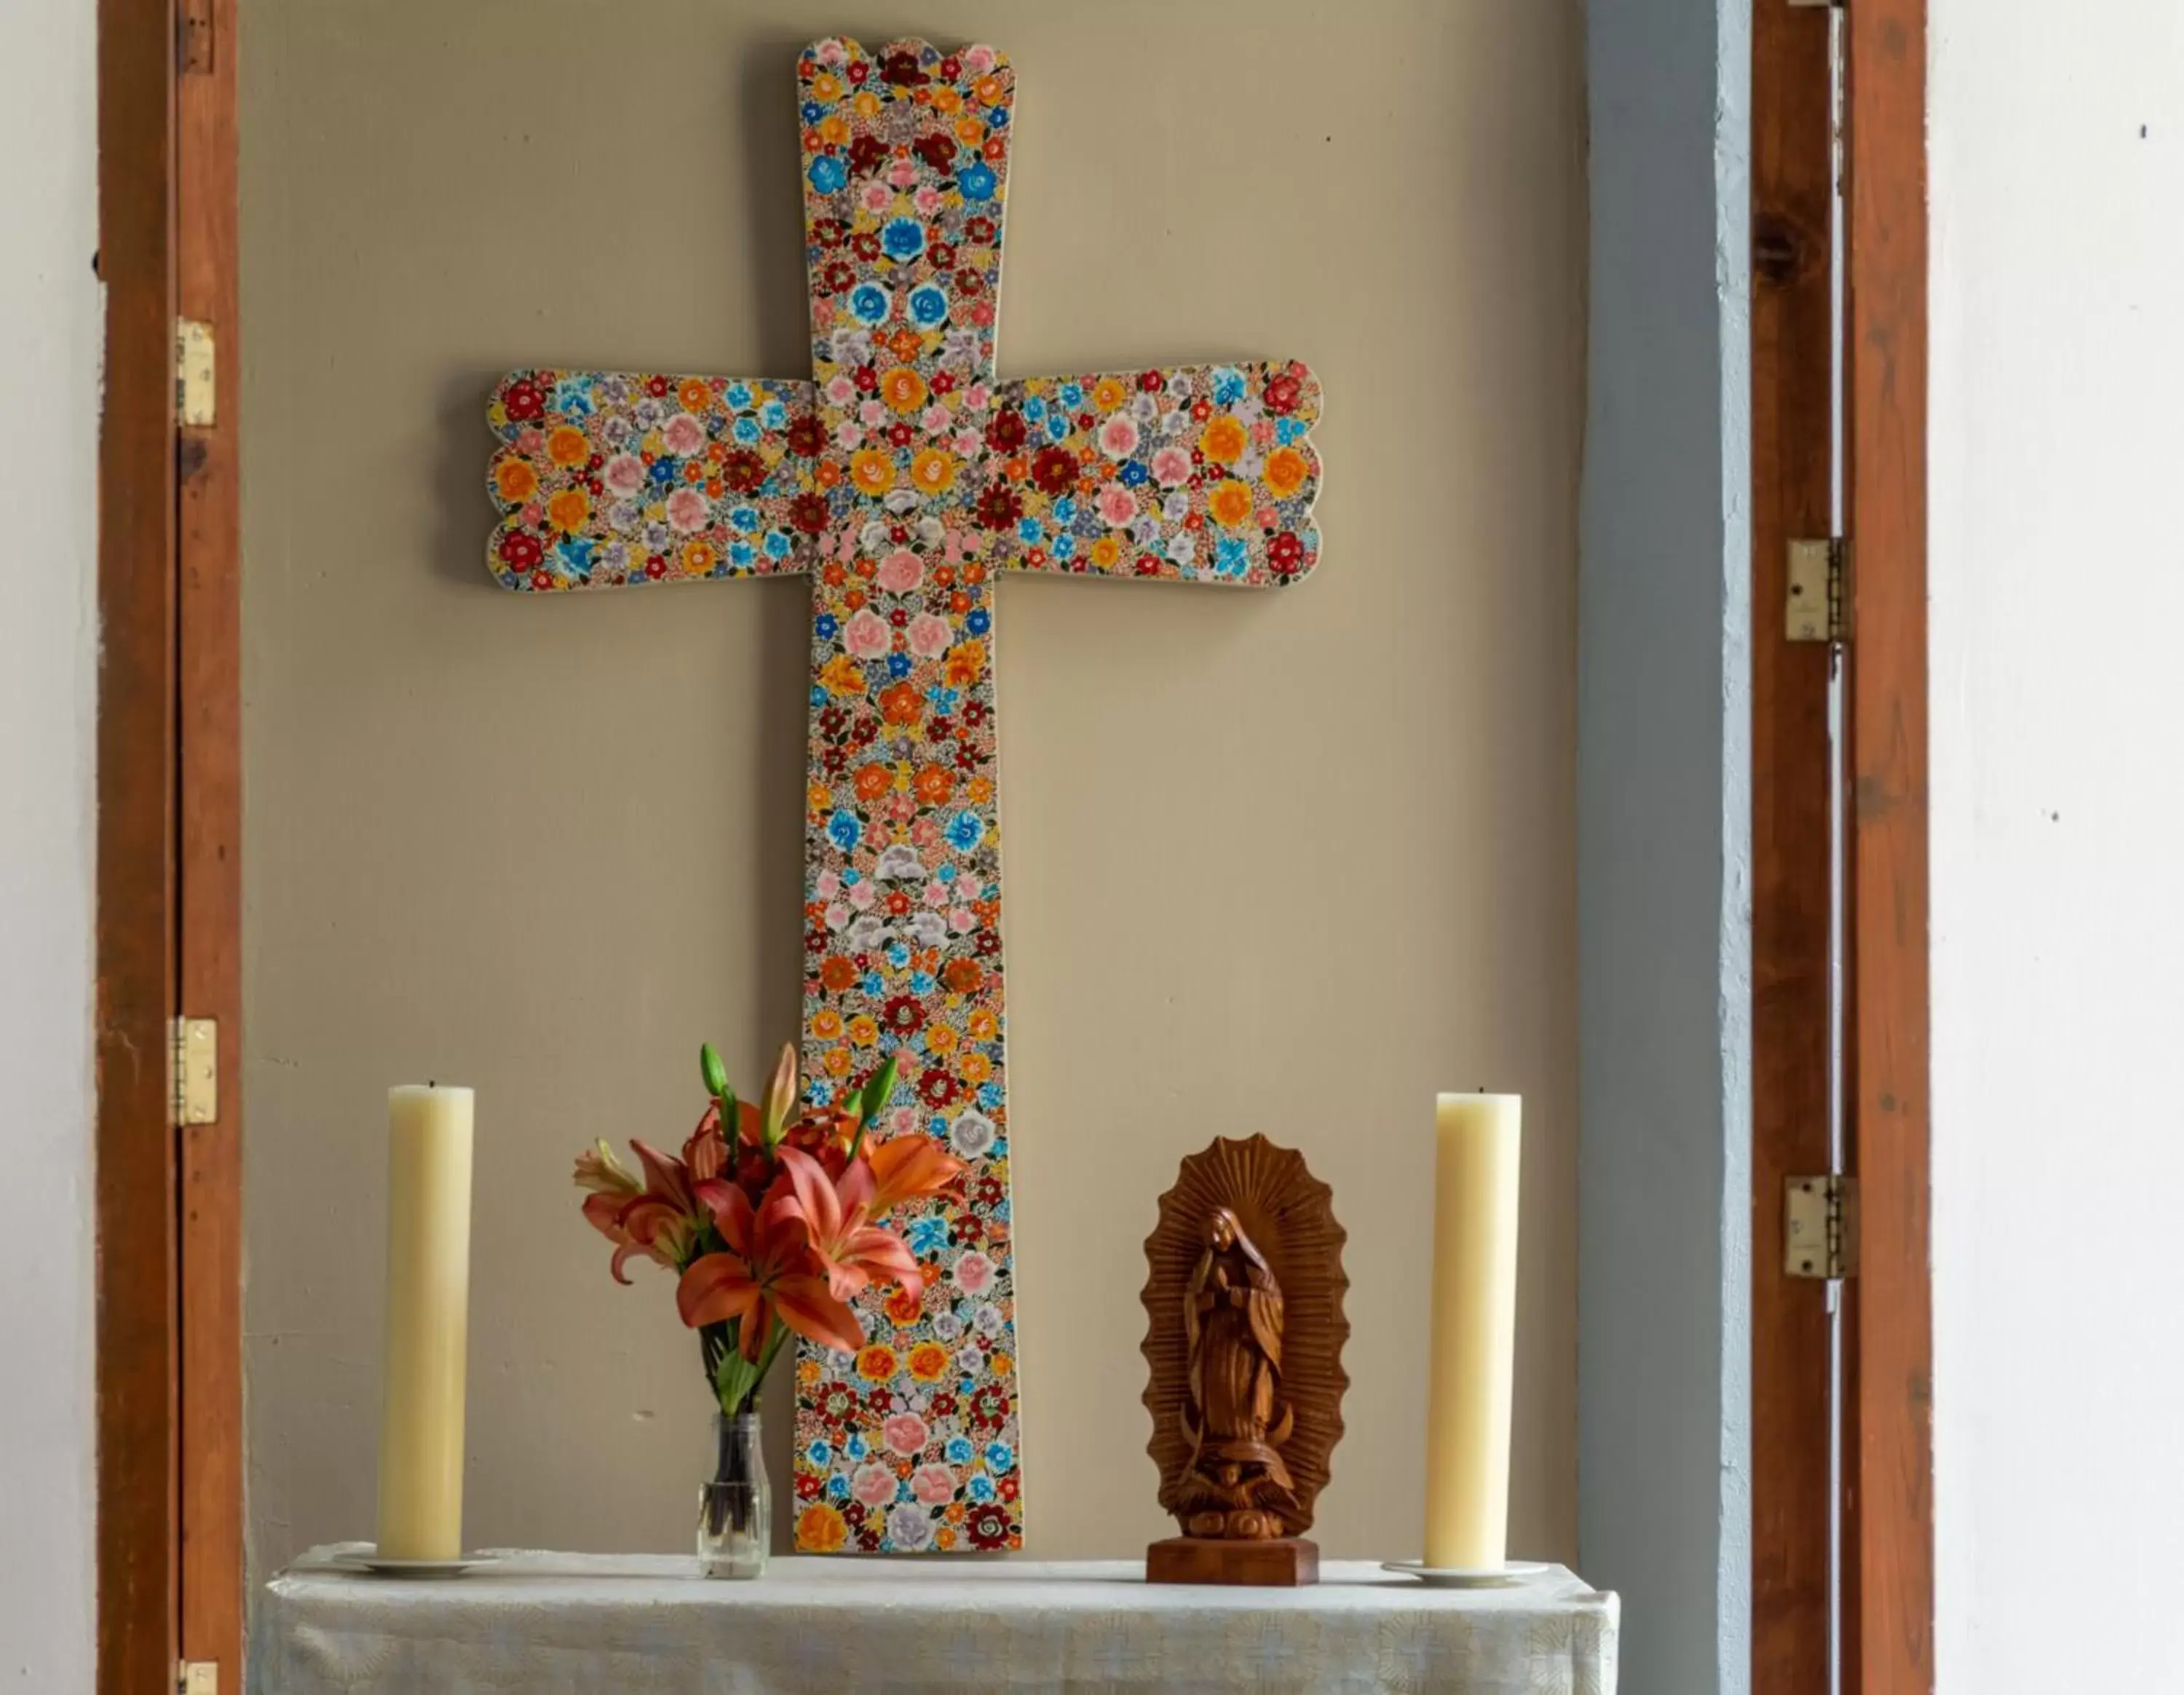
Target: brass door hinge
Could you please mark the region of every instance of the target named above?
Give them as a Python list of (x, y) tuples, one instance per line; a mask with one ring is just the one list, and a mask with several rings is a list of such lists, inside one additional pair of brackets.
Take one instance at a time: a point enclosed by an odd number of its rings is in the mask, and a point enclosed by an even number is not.
[(1786, 1178), (1785, 1186), (1784, 1231), (1784, 1274), (1794, 1278), (1834, 1280), (1856, 1275), (1858, 1257), (1858, 1215), (1856, 1181), (1846, 1174)]
[(184, 1661), (178, 1667), (177, 1687), (181, 1695), (219, 1695), (219, 1669), (216, 1661)]
[(1791, 540), (1788, 545), (1786, 638), (1792, 642), (1843, 643), (1847, 638), (1845, 594), (1848, 544), (1839, 538)]
[(214, 327), (209, 323), (185, 319), (177, 321), (176, 361), (176, 409), (180, 424), (187, 427), (211, 427), (216, 421), (215, 343)]
[(178, 1127), (214, 1123), (218, 1119), (218, 1027), (215, 1020), (179, 1018), (174, 1022), (170, 1040), (171, 1121)]

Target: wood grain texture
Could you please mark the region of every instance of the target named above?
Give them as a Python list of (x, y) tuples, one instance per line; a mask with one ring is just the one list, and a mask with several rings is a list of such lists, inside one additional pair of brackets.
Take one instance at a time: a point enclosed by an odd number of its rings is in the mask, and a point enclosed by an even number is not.
[(176, 1644), (176, 1214), (165, 1039), (175, 1009), (174, 786), (175, 685), (171, 49), (175, 34), (167, 0), (102, 0), (98, 8), (99, 270), (106, 291), (103, 403), (100, 445), (98, 601), (101, 622), (98, 727), (96, 1118), (98, 1687), (103, 1695), (136, 1695), (172, 1687)]
[(236, 74), (238, 26), (235, 0), (187, 0), (177, 93), (177, 282), (180, 315), (214, 326), (216, 423), (181, 431), (179, 442), (178, 620), (180, 996), (187, 1016), (217, 1018), (220, 1030), (218, 1122), (183, 1130), (179, 1151), (181, 1323), (181, 1509), (180, 1631), (184, 1657), (218, 1662), (225, 1686), (242, 1680), (243, 1597), (242, 1349), (242, 1112), (239, 464), (240, 340), (237, 322)]
[(1155, 1542), (1147, 1549), (1147, 1582), (1249, 1586), (1303, 1587), (1319, 1581), (1318, 1547), (1309, 1540), (1295, 1538), (1251, 1541), (1224, 1541), (1180, 1536)]
[(1828, 12), (1759, 0), (1753, 14), (1752, 268), (1752, 1687), (1772, 1695), (1824, 1695), (1828, 1689), (1830, 1550), (1830, 1326), (1823, 1285), (1783, 1275), (1784, 1179), (1830, 1169), (1830, 645), (1785, 640), (1789, 541), (1830, 535), (1833, 453), (1830, 222), (1834, 203)]
[(1859, 0), (1847, 9), (1847, 493), (1853, 555), (1849, 683), (1850, 888), (1847, 1101), (1852, 1165), (1859, 1179), (1863, 1236), (1847, 1357), (1846, 1645), (1852, 1659), (1844, 1687), (1864, 1695), (1921, 1695), (1933, 1687), (1934, 1588), (1929, 1170), (1929, 933), (1926, 565), (1927, 229), (1925, 148), (1926, 0)]

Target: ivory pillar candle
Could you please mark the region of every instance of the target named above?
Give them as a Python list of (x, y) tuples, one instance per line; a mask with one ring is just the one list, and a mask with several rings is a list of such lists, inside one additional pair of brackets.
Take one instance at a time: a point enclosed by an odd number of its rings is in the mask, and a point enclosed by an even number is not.
[(1436, 1174), (1429, 1391), (1424, 1562), (1429, 1567), (1491, 1569), (1506, 1564), (1518, 1231), (1521, 1096), (1443, 1094), (1436, 1102)]
[(461, 1519), (474, 1095), (467, 1087), (401, 1085), (389, 1090), (387, 1277), (378, 1496), (378, 1554), (385, 1558), (454, 1559), (462, 1553)]

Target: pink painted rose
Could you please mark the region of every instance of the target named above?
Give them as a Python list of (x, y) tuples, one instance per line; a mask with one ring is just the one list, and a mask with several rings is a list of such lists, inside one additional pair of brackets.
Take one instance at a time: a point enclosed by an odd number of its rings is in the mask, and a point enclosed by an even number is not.
[(891, 594), (905, 594), (918, 588), (923, 579), (924, 570), (922, 561), (914, 551), (905, 548), (889, 552), (878, 561), (875, 579), (881, 588)]
[(994, 1267), (990, 1258), (977, 1250), (967, 1250), (958, 1257), (950, 1273), (952, 1280), (965, 1293), (974, 1296), (984, 1293), (991, 1285), (994, 1274)]
[(846, 927), (850, 921), (850, 910), (845, 902), (833, 900), (826, 906), (824, 915), (829, 930), (838, 931)]
[(849, 898), (850, 905), (858, 912), (868, 912), (875, 903), (877, 895), (873, 884), (869, 878), (864, 878), (850, 889)]
[(860, 202), (863, 210), (874, 215), (884, 214), (892, 204), (892, 193), (887, 184), (875, 181), (866, 184), (860, 192)]
[(1139, 442), (1139, 432), (1137, 424), (1126, 415), (1117, 414), (1109, 417), (1100, 427), (1097, 438), (1100, 448), (1110, 459), (1127, 460), (1136, 449)]
[(1188, 481), (1192, 471), (1190, 454), (1180, 447), (1169, 446), (1158, 449), (1152, 457), (1150, 466), (1154, 477), (1163, 488), (1174, 488)]
[(959, 906), (950, 909), (948, 914), (948, 920), (950, 929), (958, 934), (965, 934), (975, 928), (976, 917), (972, 909), (967, 906)]
[(958, 432), (950, 444), (959, 456), (968, 459), (978, 454), (983, 440), (983, 435), (978, 430), (967, 428)]
[(866, 607), (852, 615), (844, 630), (844, 643), (849, 653), (861, 660), (875, 660), (884, 656), (893, 647), (893, 632), (888, 622)]
[(667, 421), (662, 430), (663, 439), (670, 452), (679, 456), (688, 456), (700, 452), (705, 445), (706, 433), (704, 425), (692, 415), (685, 412), (677, 414)]
[(815, 880), (815, 892), (821, 900), (831, 900), (839, 893), (841, 884), (838, 873), (830, 868), (822, 872)]
[(911, 619), (905, 633), (911, 653), (921, 658), (936, 657), (950, 646), (952, 633), (951, 627), (945, 617), (927, 612)]
[(694, 533), (705, 527), (708, 515), (708, 504), (703, 493), (698, 488), (686, 487), (677, 490), (668, 497), (666, 505), (666, 520), (673, 529), (683, 534)]
[(899, 159), (890, 169), (888, 180), (894, 187), (899, 189), (911, 189), (918, 183), (918, 166), (909, 159)]
[(926, 408), (921, 415), (920, 424), (928, 434), (937, 436), (948, 428), (953, 419), (945, 404), (937, 403)]
[(884, 1464), (872, 1464), (860, 1468), (852, 1477), (851, 1491), (854, 1497), (868, 1508), (883, 1505), (894, 1499), (897, 1490), (897, 1479), (893, 1470)]
[(882, 1425), (882, 1437), (889, 1450), (905, 1458), (916, 1458), (925, 1447), (929, 1434), (926, 1421), (915, 1412), (903, 1412), (887, 1418)]
[(889, 421), (888, 409), (878, 399), (867, 399), (860, 405), (858, 415), (859, 421), (870, 429), (885, 425)]
[(930, 850), (937, 845), (940, 839), (939, 824), (930, 815), (917, 818), (911, 825), (909, 833), (909, 839), (912, 845), (922, 851)]
[(828, 381), (824, 392), (829, 404), (838, 407), (846, 406), (855, 399), (856, 391), (853, 382), (849, 377), (838, 376)]
[(836, 429), (834, 438), (837, 448), (844, 452), (853, 451), (861, 444), (864, 433), (855, 422), (845, 420)]
[(636, 493), (642, 487), (647, 473), (641, 460), (634, 454), (621, 454), (610, 460), (604, 470), (603, 479), (610, 490), (618, 496), (627, 497)]
[(929, 218), (939, 211), (943, 204), (943, 198), (939, 190), (928, 185), (918, 188), (913, 196), (913, 205), (918, 213)]
[(1100, 488), (1096, 498), (1096, 509), (1101, 520), (1111, 527), (1120, 527), (1128, 524), (1138, 515), (1138, 502), (1132, 491), (1119, 482), (1111, 481)]
[(991, 70), (995, 61), (994, 51), (989, 46), (974, 45), (964, 50), (961, 58), (965, 66), (973, 75), (982, 75)]
[(913, 1473), (910, 1480), (911, 1492), (916, 1500), (928, 1506), (944, 1505), (954, 1498), (956, 1482), (952, 1469), (945, 1464), (931, 1464), (918, 1467)]
[(962, 392), (964, 407), (973, 411), (983, 411), (991, 404), (991, 392), (989, 387), (983, 382), (972, 383)]

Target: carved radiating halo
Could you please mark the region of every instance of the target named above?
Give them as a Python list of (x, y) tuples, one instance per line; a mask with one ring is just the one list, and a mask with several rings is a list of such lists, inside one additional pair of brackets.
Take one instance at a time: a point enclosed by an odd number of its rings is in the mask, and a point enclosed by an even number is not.
[(1309, 1174), (1301, 1154), (1255, 1135), (1247, 1140), (1217, 1139), (1206, 1151), (1184, 1159), (1176, 1185), (1160, 1199), (1158, 1224), (1145, 1244), (1150, 1274), (1142, 1296), (1150, 1323), (1142, 1349), (1151, 1371), (1144, 1400), (1155, 1425), (1148, 1451), (1160, 1471), (1160, 1505), (1174, 1514), (1191, 1453), (1180, 1417), (1188, 1400), (1189, 1360), (1182, 1312), (1184, 1295), (1203, 1246), (1202, 1222), (1213, 1207), (1228, 1207), (1267, 1257), (1284, 1292), (1285, 1319), (1280, 1392), (1295, 1409), (1295, 1425), (1281, 1452), (1293, 1479), (1297, 1510), (1284, 1516), (1284, 1535), (1300, 1536), (1312, 1522), (1315, 1497), (1329, 1480), (1331, 1452), (1343, 1433), (1340, 1403), (1349, 1382), (1340, 1358), (1350, 1331), (1342, 1302), (1349, 1284), (1340, 1258), (1347, 1236), (1333, 1216), (1331, 1189)]

